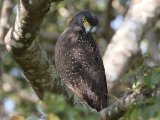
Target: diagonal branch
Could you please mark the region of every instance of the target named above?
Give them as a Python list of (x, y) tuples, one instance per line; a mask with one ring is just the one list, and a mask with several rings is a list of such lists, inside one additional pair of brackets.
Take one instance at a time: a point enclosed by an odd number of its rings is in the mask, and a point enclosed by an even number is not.
[(133, 4), (132, 5), (128, 12), (124, 22), (122, 26), (116, 33), (113, 37), (103, 57), (104, 65), (106, 72), (107, 81), (108, 85), (108, 90), (110, 93), (113, 92), (114, 88), (116, 88), (118, 84), (118, 81), (131, 66), (133, 64), (134, 64), (135, 59), (139, 53), (140, 48), (139, 44), (144, 34), (148, 29), (152, 27), (156, 20), (160, 15), (160, 0), (138, 0), (137, 3)]
[[(20, 66), (21, 66), (26, 76), (33, 85), (32, 85), (34, 89), (39, 89), (41, 90), (37, 84), (35, 84), (35, 81), (39, 81), (41, 80), (37, 80), (36, 77), (42, 77), (37, 74), (34, 75), (34, 72), (39, 72), (37, 68), (39, 68), (39, 70), (42, 70), (42, 66), (40, 69), (39, 66), (36, 64), (40, 63), (42, 63), (37, 60), (34, 60), (34, 58), (40, 59), (39, 58), (41, 54), (40, 53), (38, 54), (40, 47), (37, 42), (33, 41), (35, 38), (38, 32), (40, 24), (41, 24), (44, 16), (47, 11), (49, 10), (50, 4), (49, 2), (44, 2), (43, 6), (39, 6), (41, 5), (39, 4), (36, 6), (33, 5), (35, 4), (30, 4), (28, 3), (24, 0), (19, 0), (18, 9), (15, 23), (14, 27), (10, 29), (5, 38), (5, 44), (7, 48), (7, 49), (12, 55)], [(43, 94), (42, 90), (37, 93), (41, 96), (40, 93)], [(39, 12), (35, 13), (37, 12), (35, 11), (41, 11)], [(43, 0), (41, 0), (42, 3)], [(35, 66), (36, 68), (36, 69), (34, 68)], [(33, 8), (33, 12), (32, 10)]]
[(55, 67), (51, 65), (44, 50), (43, 50), (39, 44), (36, 40), (34, 40), (38, 33), (40, 24), (41, 24), (45, 15), (49, 9), (51, 2), (52, 1), (46, 0), (36, 0), (32, 3), (30, 3), (25, 0), (19, 0), (17, 15), (14, 27), (10, 29), (5, 38), (5, 44), (7, 49), (11, 54), (22, 69), (29, 82), (36, 93), (39, 97), (39, 98), (43, 98), (44, 93), (47, 91), (54, 93), (62, 94), (67, 98), (70, 103), (73, 103), (77, 101), (82, 101), (83, 105), (83, 101), (75, 96), (72, 91), (69, 90), (58, 77), (56, 73)]

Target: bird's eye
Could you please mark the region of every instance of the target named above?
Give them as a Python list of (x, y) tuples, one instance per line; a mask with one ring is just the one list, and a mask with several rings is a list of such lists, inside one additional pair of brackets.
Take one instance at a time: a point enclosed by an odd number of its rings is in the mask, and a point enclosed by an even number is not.
[(82, 18), (82, 19), (85, 23), (87, 21), (85, 17)]

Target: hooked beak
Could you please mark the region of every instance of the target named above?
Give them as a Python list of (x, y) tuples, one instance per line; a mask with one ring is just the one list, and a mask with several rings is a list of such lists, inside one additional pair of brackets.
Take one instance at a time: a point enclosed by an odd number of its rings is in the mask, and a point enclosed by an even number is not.
[(86, 33), (89, 33), (91, 30), (91, 26), (86, 26), (85, 29)]
[(95, 26), (91, 28), (91, 32), (94, 33), (96, 31), (97, 27)]

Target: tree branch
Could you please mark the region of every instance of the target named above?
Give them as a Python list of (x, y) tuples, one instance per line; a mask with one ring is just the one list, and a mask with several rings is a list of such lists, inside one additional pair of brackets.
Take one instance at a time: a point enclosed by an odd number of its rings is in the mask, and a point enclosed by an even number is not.
[[(55, 93), (61, 94), (67, 98), (70, 103), (79, 103), (87, 108), (91, 109), (84, 101), (75, 95), (74, 95), (72, 91), (68, 89), (62, 81), (58, 77), (54, 66), (50, 64), (50, 63), (45, 52), (36, 40), (34, 40), (37, 35), (41, 24), (45, 15), (49, 9), (51, 1), (47, 0), (35, 0), (32, 4), (25, 0), (19, 0), (17, 15), (14, 27), (10, 29), (5, 38), (5, 44), (7, 49), (18, 63), (22, 69), (29, 82), (35, 91), (37, 95), (41, 98), (43, 98), (44, 93), (47, 91)], [(129, 62), (130, 58), (137, 54), (138, 50), (138, 44), (140, 40), (145, 29), (150, 27), (150, 23), (154, 22), (154, 19), (160, 14), (158, 10), (160, 6), (156, 3), (160, 0), (142, 0), (143, 1), (140, 5), (144, 2), (147, 1), (147, 4), (152, 1), (152, 10), (149, 6), (149, 11), (144, 11), (145, 15), (142, 19), (137, 20), (137, 16), (139, 19), (139, 14), (135, 16), (131, 16), (130, 18), (126, 18), (126, 21), (121, 29), (116, 34), (113, 38), (111, 43), (107, 51), (107, 58), (113, 57), (109, 55), (108, 51), (112, 53), (111, 49), (112, 45), (114, 45), (118, 40), (118, 39), (122, 32), (124, 36), (119, 41), (116, 46), (119, 47), (119, 45), (125, 45), (125, 51), (128, 50), (127, 54), (122, 51), (116, 52), (112, 49), (116, 54), (124, 55), (126, 61)], [(140, 94), (141, 93), (137, 92), (121, 99), (116, 103), (101, 111), (103, 119), (107, 118), (111, 118), (111, 116), (121, 116), (127, 107), (131, 104), (134, 99), (138, 100), (137, 99)], [(133, 10), (137, 10), (135, 6), (131, 9), (131, 13), (128, 13), (128, 16), (132, 15)], [(135, 46), (137, 48), (136, 51), (132, 51), (132, 46), (135, 50)], [(124, 69), (124, 66), (120, 67)], [(121, 65), (126, 65), (125, 63)], [(129, 43), (125, 43), (129, 41)], [(110, 60), (110, 64), (112, 63)]]
[(31, 85), (35, 91), (39, 98), (43, 98), (44, 93), (47, 91), (54, 93), (63, 94), (61, 95), (65, 96), (70, 103), (76, 103), (80, 101), (82, 104), (88, 107), (85, 102), (72, 93), (58, 77), (54, 66), (51, 65), (44, 50), (41, 47), (36, 40), (34, 40), (39, 31), (39, 27), (43, 20), (44, 16), (49, 9), (51, 2), (48, 0), (38, 0), (31, 4), (31, 3), (26, 2), (26, 0), (19, 0), (18, 10), (16, 19), (14, 27), (10, 29), (5, 38), (5, 44), (7, 49), (12, 55), (18, 64), (19, 64), (28, 80)]
[(136, 105), (142, 103), (145, 99), (153, 97), (152, 98), (156, 97), (155, 98), (160, 96), (160, 88), (156, 88), (158, 89), (155, 89), (146, 93), (146, 91), (144, 90), (137, 90), (132, 93), (131, 93), (127, 95), (125, 95), (117, 101), (111, 105), (104, 109), (100, 111), (100, 115), (102, 120), (116, 120), (121, 117), (122, 117), (125, 112), (129, 107), (130, 105), (134, 104)]
[(109, 44), (107, 49), (103, 57), (104, 65), (106, 72), (107, 81), (108, 85), (108, 91), (111, 93), (118, 84), (118, 81), (124, 74), (134, 62), (134, 61), (140, 50), (139, 45), (140, 42), (145, 32), (155, 23), (156, 19), (156, 18), (160, 16), (160, 0), (141, 0), (139, 1), (133, 5), (131, 7), (128, 12), (124, 22), (122, 26), (116, 33), (113, 37), (111, 43)]

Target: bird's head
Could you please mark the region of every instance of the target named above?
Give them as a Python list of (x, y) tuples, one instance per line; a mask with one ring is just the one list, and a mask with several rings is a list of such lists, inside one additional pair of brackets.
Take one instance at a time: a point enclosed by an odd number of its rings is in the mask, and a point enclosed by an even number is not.
[(87, 33), (89, 33), (93, 27), (94, 27), (98, 24), (98, 20), (96, 16), (96, 15), (91, 12), (87, 10), (83, 11), (81, 11), (76, 14), (71, 21), (70, 20), (69, 26), (72, 26), (77, 25), (81, 27), (82, 29), (83, 30)]

